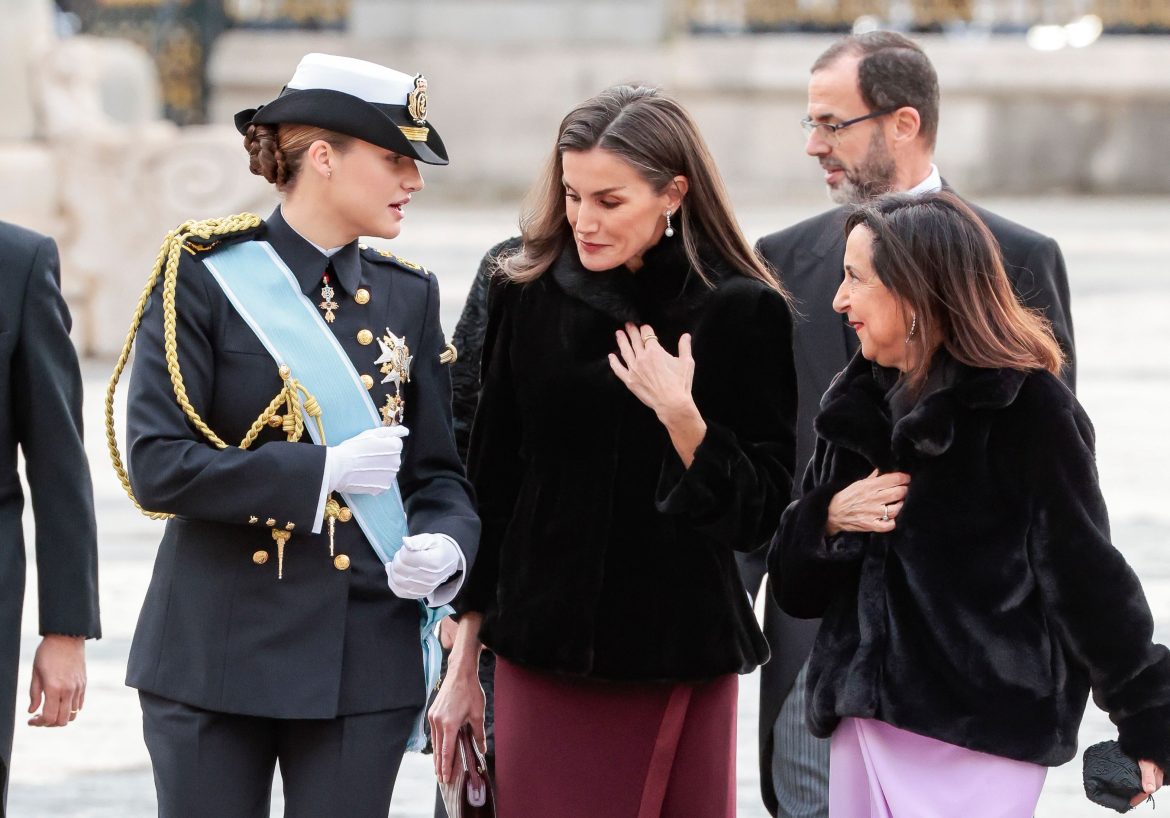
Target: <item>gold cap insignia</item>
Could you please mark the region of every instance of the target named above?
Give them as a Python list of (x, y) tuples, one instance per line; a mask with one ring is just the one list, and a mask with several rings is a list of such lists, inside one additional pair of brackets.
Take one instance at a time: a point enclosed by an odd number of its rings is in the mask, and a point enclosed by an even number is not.
[(428, 98), (428, 84), (426, 79), (421, 73), (414, 77), (414, 89), (407, 95), (407, 105), (408, 113), (417, 125), (424, 125), (426, 121)]

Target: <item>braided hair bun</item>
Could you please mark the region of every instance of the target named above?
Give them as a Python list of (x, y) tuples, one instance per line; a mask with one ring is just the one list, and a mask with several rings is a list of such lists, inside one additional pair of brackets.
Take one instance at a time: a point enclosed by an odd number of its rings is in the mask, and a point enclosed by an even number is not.
[(249, 153), (249, 168), (252, 173), (261, 176), (280, 189), (288, 182), (289, 170), (283, 153), (279, 145), (276, 127), (263, 124), (249, 124), (244, 139), (244, 144)]

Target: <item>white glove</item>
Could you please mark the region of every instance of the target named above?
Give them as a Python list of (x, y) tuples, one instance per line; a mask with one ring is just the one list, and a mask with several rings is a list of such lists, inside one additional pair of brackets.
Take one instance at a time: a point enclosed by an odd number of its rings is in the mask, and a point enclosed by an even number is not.
[(404, 437), (409, 434), (409, 430), (401, 426), (371, 428), (335, 446), (327, 446), (326, 461), (326, 482), (327, 492), (338, 491), (346, 493), (376, 495), (390, 488), (400, 468)]
[(403, 538), (403, 547), (398, 550), (386, 569), (389, 587), (397, 596), (407, 599), (419, 599), (430, 595), (460, 569), (461, 553), (452, 538), (444, 534), (422, 533)]

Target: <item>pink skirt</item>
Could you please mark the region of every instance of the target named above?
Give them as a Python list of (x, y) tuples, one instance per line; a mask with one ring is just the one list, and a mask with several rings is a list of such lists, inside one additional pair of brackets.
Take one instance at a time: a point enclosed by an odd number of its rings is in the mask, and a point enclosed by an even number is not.
[(737, 676), (727, 675), (705, 684), (611, 683), (562, 677), (526, 669), (498, 657), (495, 680), (496, 791), (500, 818), (735, 818), (735, 767)]
[(877, 720), (845, 718), (831, 737), (829, 796), (829, 818), (1032, 818), (1047, 774), (1047, 767), (974, 751), (906, 731)]

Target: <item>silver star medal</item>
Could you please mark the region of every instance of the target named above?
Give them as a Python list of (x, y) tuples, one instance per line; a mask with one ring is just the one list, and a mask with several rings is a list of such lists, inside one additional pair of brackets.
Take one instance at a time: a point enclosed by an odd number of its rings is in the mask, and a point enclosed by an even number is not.
[(373, 362), (380, 367), (380, 372), (385, 376), (381, 382), (395, 384), (395, 394), (387, 396), (386, 403), (380, 410), (383, 418), (383, 424), (389, 426), (402, 423), (404, 415), (405, 401), (402, 396), (402, 385), (410, 380), (410, 367), (413, 359), (405, 338), (396, 336), (387, 328), (385, 335), (377, 340), (382, 354)]

